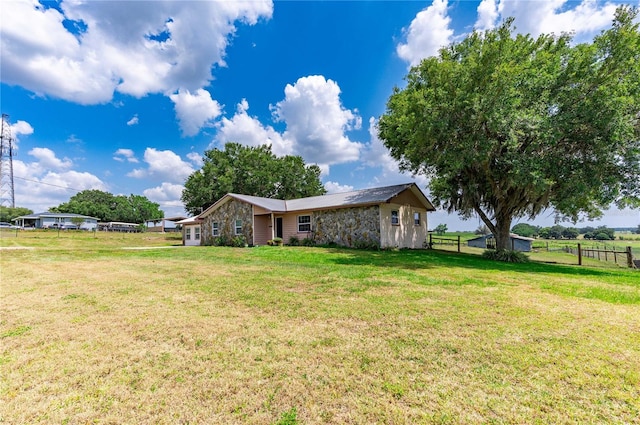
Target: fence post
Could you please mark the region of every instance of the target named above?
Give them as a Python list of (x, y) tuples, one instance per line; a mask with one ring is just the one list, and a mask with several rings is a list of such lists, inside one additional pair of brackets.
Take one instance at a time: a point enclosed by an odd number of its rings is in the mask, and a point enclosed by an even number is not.
[(548, 253), (549, 249), (549, 243), (547, 240), (546, 245), (546, 250)]
[(432, 233), (429, 233), (429, 247), (432, 248), (433, 248)]
[(627, 265), (629, 268), (633, 268), (633, 263), (632, 258), (633, 258), (631, 245), (626, 247), (627, 261)]
[(460, 235), (458, 235), (457, 240), (457, 250), (459, 254), (461, 251), (461, 239)]
[(582, 265), (582, 252), (581, 245), (582, 244), (578, 243), (578, 265)]

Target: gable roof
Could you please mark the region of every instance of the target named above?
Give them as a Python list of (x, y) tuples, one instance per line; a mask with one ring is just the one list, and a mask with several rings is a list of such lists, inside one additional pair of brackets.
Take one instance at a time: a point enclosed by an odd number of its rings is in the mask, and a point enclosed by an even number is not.
[(208, 215), (230, 200), (235, 199), (255, 205), (268, 211), (280, 213), (302, 211), (373, 205), (387, 202), (409, 189), (413, 194), (428, 211), (435, 211), (434, 207), (415, 183), (405, 184), (346, 192), (287, 200), (283, 200), (230, 193), (223, 197), (204, 211), (198, 217), (202, 218)]

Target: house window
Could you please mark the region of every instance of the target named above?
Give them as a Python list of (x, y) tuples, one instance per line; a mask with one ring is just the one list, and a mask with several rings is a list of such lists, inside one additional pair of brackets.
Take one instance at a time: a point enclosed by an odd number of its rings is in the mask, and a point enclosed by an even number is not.
[(185, 238), (186, 240), (190, 240), (191, 238), (191, 228), (189, 227), (188, 226), (185, 230)]
[(391, 224), (394, 225), (399, 225), (399, 214), (397, 210), (392, 210), (391, 213)]
[(414, 225), (419, 226), (420, 226), (420, 213), (418, 212), (414, 212)]
[(213, 222), (212, 225), (212, 236), (219, 236), (219, 223), (217, 222)]
[(196, 240), (200, 240), (200, 228), (198, 225), (194, 230), (194, 239)]
[(242, 220), (236, 219), (235, 222), (235, 235), (241, 235), (242, 233)]
[(310, 215), (304, 215), (302, 216), (298, 216), (298, 232), (310, 232), (311, 230), (311, 219)]

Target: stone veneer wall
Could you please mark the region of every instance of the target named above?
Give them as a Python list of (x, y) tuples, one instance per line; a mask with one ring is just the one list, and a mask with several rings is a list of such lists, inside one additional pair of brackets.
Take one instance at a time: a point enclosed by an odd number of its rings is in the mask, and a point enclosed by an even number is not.
[(319, 244), (327, 244), (333, 242), (342, 246), (376, 246), (380, 247), (380, 215), (378, 206), (372, 206), (368, 207), (362, 207), (314, 211), (312, 215), (313, 219), (314, 240)]
[(247, 244), (253, 244), (253, 212), (252, 205), (235, 199), (232, 199), (204, 218), (202, 226), (202, 237), (204, 245), (212, 245), (216, 237), (212, 236), (212, 222), (219, 222), (219, 236), (221, 236), (230, 242), (235, 236), (235, 220), (238, 219), (242, 220), (243, 232), (244, 237)]

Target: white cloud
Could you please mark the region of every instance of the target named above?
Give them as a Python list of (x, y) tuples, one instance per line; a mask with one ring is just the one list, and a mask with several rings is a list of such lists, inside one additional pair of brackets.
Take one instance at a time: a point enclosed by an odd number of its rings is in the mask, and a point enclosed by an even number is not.
[[(97, 104), (111, 101), (115, 92), (140, 97), (153, 93), (196, 93), (211, 82), (213, 65), (224, 66), (224, 54), (238, 22), (254, 25), (262, 18), (270, 19), (274, 5), (268, 0), (233, 2), (177, 2), (126, 2), (92, 1), (86, 2), (67, 0), (57, 5), (63, 12), (43, 6), (36, 0), (16, 0), (2, 10), (0, 30), (1, 72), (4, 83), (21, 86), (41, 96), (51, 96), (82, 104)], [(69, 32), (62, 23), (76, 22), (81, 30), (77, 35)], [(183, 130), (188, 135), (197, 121), (187, 123)]]
[(247, 112), (249, 105), (245, 98), (237, 106), (236, 114), (231, 119), (223, 118), (218, 125), (218, 131), (216, 136), (216, 140), (221, 146), (228, 142), (234, 142), (249, 146), (259, 146), (265, 144), (271, 145), (274, 153), (279, 156), (284, 155), (291, 154), (293, 149), (293, 143), (284, 139), (282, 135), (270, 126), (263, 126), (257, 118), (249, 116)]
[(325, 188), (329, 194), (336, 193), (340, 193), (353, 191), (354, 187), (350, 185), (342, 185), (337, 182), (329, 181), (323, 184)]
[(113, 159), (117, 161), (122, 162), (126, 161), (132, 163), (138, 163), (139, 161), (135, 156), (134, 152), (130, 149), (120, 148), (114, 154)]
[(529, 34), (535, 37), (541, 34), (569, 32), (573, 32), (577, 42), (589, 41), (602, 30), (610, 26), (616, 9), (617, 5), (610, 2), (603, 3), (592, 0), (584, 0), (579, 3), (567, 0), (525, 1), (501, 0), (483, 0), (478, 8), (478, 19), (475, 27), (480, 30), (493, 28), (502, 18), (515, 17), (515, 25), (518, 33)]
[(9, 129), (12, 139), (12, 145), (14, 149), (17, 149), (20, 140), (20, 136), (25, 135), (31, 135), (34, 131), (33, 127), (29, 123), (25, 121), (19, 120), (15, 123), (11, 124), (8, 122), (3, 120), (5, 125), (9, 125)]
[(168, 181), (172, 183), (183, 183), (190, 174), (194, 172), (193, 168), (189, 163), (182, 160), (180, 156), (169, 150), (160, 151), (153, 148), (146, 148), (144, 155), (144, 161), (149, 166), (145, 169), (136, 169), (126, 175), (130, 177), (141, 178), (150, 177)]
[(40, 167), (44, 169), (63, 170), (69, 169), (73, 164), (71, 160), (67, 158), (61, 159), (57, 158), (55, 154), (51, 149), (47, 148), (41, 148), (37, 147), (30, 150), (28, 154), (36, 158)]
[(345, 134), (346, 131), (361, 128), (361, 119), (356, 112), (343, 108), (340, 98), (340, 89), (337, 83), (331, 80), (326, 80), (323, 75), (301, 77), (294, 85), (288, 84), (285, 89), (285, 99), (277, 103), (273, 109), (274, 118), (286, 123), (286, 130), (283, 135), (284, 140), (290, 140), (293, 145), (293, 153), (302, 156), (307, 163), (315, 163), (323, 165), (331, 165), (358, 160), (362, 145), (349, 139)]
[(52, 161), (56, 166), (55, 154), (47, 149), (49, 152), (41, 150), (36, 152), (37, 157), (41, 161), (33, 162), (24, 162), (20, 160), (13, 160), (15, 181), (15, 200), (17, 206), (29, 208), (35, 212), (45, 211), (64, 202), (79, 191), (88, 189), (107, 190), (107, 185), (92, 173), (69, 170), (55, 170), (47, 169), (47, 164)]
[(183, 136), (192, 136), (197, 134), (201, 128), (206, 125), (210, 125), (213, 120), (221, 114), (221, 108), (217, 101), (213, 100), (210, 93), (203, 89), (198, 89), (193, 94), (188, 90), (181, 90), (177, 93), (169, 95), (170, 99), (174, 102), (176, 114), (179, 121)]
[(135, 114), (128, 122), (127, 120), (127, 125), (130, 126), (131, 126), (135, 125), (139, 123), (139, 119), (137, 114)]
[(183, 206), (181, 199), (182, 193), (184, 189), (183, 185), (169, 183), (164, 181), (160, 186), (144, 190), (143, 193), (148, 199), (159, 204), (164, 207), (170, 207)]
[(384, 146), (383, 142), (378, 136), (377, 122), (373, 116), (369, 120), (369, 133), (370, 139), (362, 153), (362, 162), (365, 166), (373, 168), (380, 168), (380, 173), (373, 178), (376, 186), (381, 185), (389, 185), (405, 183), (412, 179), (422, 188), (426, 187), (428, 180), (422, 175), (410, 176), (412, 175), (400, 171), (399, 162), (392, 158), (388, 149)]
[(482, 31), (494, 28), (496, 24), (499, 14), (498, 3), (497, 5), (496, 0), (482, 0), (477, 9), (478, 17), (475, 25), (475, 29)]
[(193, 164), (198, 167), (202, 167), (204, 165), (204, 161), (202, 156), (199, 153), (195, 152), (191, 152), (186, 155), (187, 157), (191, 162)]
[(451, 22), (451, 18), (447, 15), (447, 0), (434, 0), (430, 6), (418, 13), (411, 23), (408, 30), (405, 30), (406, 36), (406, 43), (397, 45), (397, 53), (399, 57), (406, 61), (412, 66), (419, 64), (422, 59), (436, 55), (441, 47), (449, 45), (452, 41), (453, 31), (449, 26)]

